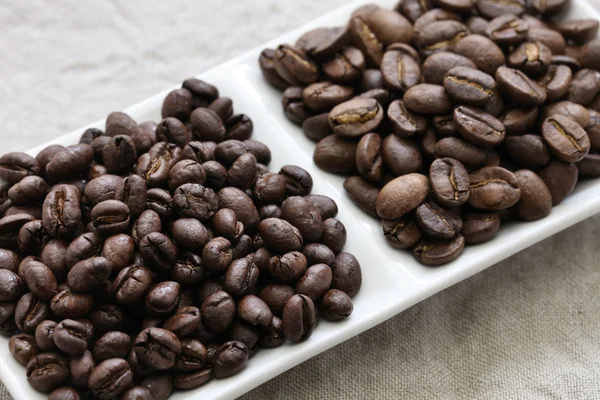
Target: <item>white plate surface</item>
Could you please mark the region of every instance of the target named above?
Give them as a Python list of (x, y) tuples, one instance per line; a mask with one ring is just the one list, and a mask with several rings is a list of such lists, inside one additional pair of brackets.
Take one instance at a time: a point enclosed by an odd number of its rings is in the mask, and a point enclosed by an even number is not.
[[(303, 136), (301, 129), (287, 121), (281, 110), (280, 93), (269, 86), (262, 77), (257, 61), (261, 49), (284, 43), (293, 43), (302, 33), (319, 26), (337, 26), (346, 24), (350, 14), (359, 5), (373, 1), (359, 0), (342, 7), (239, 57), (233, 59), (197, 76), (219, 87), (221, 94), (232, 98), (237, 112), (247, 113), (252, 119), (255, 127), (253, 138), (265, 142), (271, 148), (273, 157), (270, 167), (274, 171), (287, 164), (296, 164), (308, 170), (313, 176), (315, 193), (328, 195), (336, 201), (339, 207), (339, 218), (347, 227), (348, 239), (345, 250), (354, 254), (361, 263), (363, 274), (363, 287), (354, 300), (354, 312), (348, 320), (340, 323), (320, 322), (312, 337), (306, 342), (297, 345), (287, 344), (279, 348), (259, 351), (240, 374), (228, 379), (211, 381), (197, 390), (176, 393), (172, 399), (232, 399), (245, 393), (266, 381), (316, 355), (386, 320), (417, 303), (450, 286), (600, 211), (600, 180), (588, 181), (579, 184), (571, 196), (553, 210), (549, 217), (532, 223), (513, 223), (502, 228), (494, 240), (477, 246), (468, 246), (459, 258), (446, 266), (431, 268), (418, 264), (409, 252), (394, 250), (385, 242), (378, 222), (364, 213), (351, 201), (342, 188), (343, 178), (320, 171), (312, 162), (314, 144)], [(26, 380), (24, 368), (13, 359), (8, 350), (8, 340), (0, 336), (0, 378), (15, 399), (42, 399), (46, 397), (32, 390)], [(162, 101), (169, 89), (125, 110), (137, 121), (159, 120)], [(564, 18), (600, 18), (592, 6), (584, 0), (574, 0)], [(55, 143), (66, 145), (76, 143), (84, 130), (92, 126), (104, 129), (104, 121), (100, 121), (28, 151), (33, 156), (46, 146)], [(374, 1), (386, 7), (393, 7), (397, 0)]]

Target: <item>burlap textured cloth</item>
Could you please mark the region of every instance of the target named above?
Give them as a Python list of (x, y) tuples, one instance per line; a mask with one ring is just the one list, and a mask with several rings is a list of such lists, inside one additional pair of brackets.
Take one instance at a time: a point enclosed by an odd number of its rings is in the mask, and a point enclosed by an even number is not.
[[(244, 400), (291, 399), (600, 399), (600, 276), (599, 255), (600, 218), (595, 216), (431, 298), (379, 326), (279, 376), (244, 396)], [(299, 2), (290, 0), (165, 2), (88, 0), (79, 2), (39, 0), (32, 2), (16, 1), (0, 3), (0, 111), (2, 151), (24, 150), (123, 108), (274, 37), (342, 4), (346, 0), (326, 0)], [(0, 400), (12, 399), (0, 385)]]

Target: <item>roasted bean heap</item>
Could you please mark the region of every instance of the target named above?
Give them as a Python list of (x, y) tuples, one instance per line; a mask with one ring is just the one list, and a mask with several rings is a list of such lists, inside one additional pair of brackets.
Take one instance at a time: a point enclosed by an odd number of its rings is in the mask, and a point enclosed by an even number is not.
[(262, 52), (258, 60), (266, 82), (283, 91), (282, 104), (287, 119), (302, 126), (305, 136), (317, 143), (313, 161), (324, 171), (348, 176), (343, 187), (359, 207), (369, 215), (380, 219), (384, 236), (392, 247), (411, 250), (418, 262), (432, 266), (445, 264), (459, 257), (466, 244), (478, 244), (492, 239), (506, 220), (534, 221), (545, 217), (572, 192), (579, 178), (600, 176), (600, 44), (597, 20), (554, 21), (553, 17), (570, 5), (568, 1), (432, 0), (403, 0), (392, 10), (369, 4), (355, 10), (346, 26), (317, 28), (301, 36), (294, 45), (286, 44)]
[(330, 321), (345, 320), (353, 311), (352, 297), (358, 293), (362, 282), (360, 265), (354, 256), (342, 251), (346, 240), (345, 226), (336, 218), (337, 204), (326, 196), (311, 194), (313, 182), (309, 173), (300, 167), (288, 165), (275, 174), (267, 169), (272, 156), (266, 144), (250, 139), (254, 127), (249, 116), (234, 113), (232, 99), (220, 96), (216, 87), (197, 79), (189, 79), (164, 99), (161, 123), (137, 122), (122, 111), (109, 114), (104, 131), (92, 127), (84, 132), (78, 145), (51, 145), (34, 157), (16, 152), (0, 156), (0, 178), (6, 182), (0, 189), (0, 334), (8, 336), (10, 352), (25, 368), (29, 384), (36, 390), (49, 394), (49, 399), (166, 399), (174, 389), (194, 389), (214, 377), (223, 378), (236, 374), (260, 348), (275, 348), (287, 340), (296, 343), (309, 339), (320, 316)]

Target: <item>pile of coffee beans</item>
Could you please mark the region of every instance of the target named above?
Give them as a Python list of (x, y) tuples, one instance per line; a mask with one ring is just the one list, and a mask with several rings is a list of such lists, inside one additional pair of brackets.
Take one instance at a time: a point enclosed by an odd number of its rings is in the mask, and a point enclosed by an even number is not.
[(427, 265), (441, 265), (458, 258), (466, 244), (482, 243), (493, 238), (502, 223), (511, 219), (530, 221), (543, 218), (571, 193), (580, 177), (600, 177), (600, 44), (597, 20), (553, 21), (554, 16), (569, 6), (569, 1), (429, 0), (401, 0), (392, 11), (370, 3), (355, 10), (346, 26), (315, 29), (302, 35), (294, 45), (285, 44), (263, 51), (258, 60), (266, 82), (283, 91), (282, 104), (287, 119), (302, 126), (305, 136), (317, 142), (313, 162), (324, 171), (349, 176), (343, 185), (349, 196), (368, 214), (379, 219), (387, 242), (398, 249), (411, 249), (416, 260)]
[(254, 126), (249, 116), (234, 113), (232, 99), (220, 96), (216, 87), (197, 79), (189, 79), (165, 98), (161, 122), (138, 123), (122, 111), (109, 114), (104, 131), (92, 128), (84, 131), (79, 144), (69, 146), (51, 145), (34, 157), (17, 152), (0, 156), (0, 178), (6, 182), (0, 188), (0, 334), (9, 336), (10, 353), (26, 368), (28, 382), (36, 391), (51, 393), (49, 399), (166, 399), (174, 389), (194, 389), (214, 377), (223, 378), (236, 374), (260, 348), (275, 348), (287, 340), (296, 343), (310, 338), (320, 316), (332, 322), (346, 319), (353, 311), (352, 297), (361, 289), (361, 265), (353, 255), (342, 251), (346, 241), (346, 228), (337, 218), (337, 204), (326, 196), (311, 194), (313, 182), (309, 173), (298, 166), (286, 165), (277, 174), (268, 170), (271, 154), (266, 144), (250, 139)]

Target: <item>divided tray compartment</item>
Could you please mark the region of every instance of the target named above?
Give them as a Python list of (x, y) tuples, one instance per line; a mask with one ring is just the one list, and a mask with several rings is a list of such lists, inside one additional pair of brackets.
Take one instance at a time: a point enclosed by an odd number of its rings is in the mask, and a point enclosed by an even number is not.
[[(310, 172), (314, 182), (313, 193), (328, 195), (335, 200), (339, 209), (338, 217), (346, 226), (348, 238), (344, 251), (354, 254), (362, 265), (363, 284), (359, 293), (354, 299), (354, 312), (348, 320), (338, 323), (331, 323), (321, 319), (312, 337), (302, 344), (287, 344), (275, 349), (262, 349), (248, 363), (242, 372), (228, 379), (214, 379), (198, 389), (178, 392), (171, 397), (177, 400), (190, 399), (232, 399), (245, 393), (272, 378), (314, 356), (386, 320), (424, 299), (600, 211), (600, 180), (591, 180), (579, 183), (574, 193), (542, 220), (528, 223), (512, 223), (503, 225), (498, 235), (492, 241), (476, 246), (468, 246), (460, 257), (452, 263), (439, 267), (427, 267), (418, 263), (410, 252), (393, 249), (386, 242), (381, 232), (379, 221), (362, 212), (346, 194), (342, 186), (344, 178), (318, 170), (312, 160), (315, 144), (303, 136), (301, 128), (288, 121), (284, 116), (281, 105), (281, 93), (268, 85), (263, 78), (257, 62), (260, 53), (265, 46), (273, 48), (282, 43), (293, 43), (303, 33), (316, 27), (345, 25), (354, 8), (373, 1), (359, 0), (331, 12), (274, 40), (197, 76), (218, 87), (221, 95), (233, 98), (236, 112), (248, 114), (254, 123), (253, 139), (266, 143), (272, 151), (272, 161), (268, 168), (276, 172), (285, 164), (298, 165)], [(0, 378), (16, 400), (27, 399), (34, 400), (46, 398), (28, 385), (24, 368), (13, 359), (8, 349), (8, 338), (0, 337)], [(137, 121), (153, 120), (159, 122), (162, 101), (171, 88), (125, 110)], [(89, 127), (105, 128), (103, 119), (28, 151), (33, 156), (46, 146), (55, 143), (66, 145), (77, 143), (82, 132)], [(586, 0), (572, 0), (571, 6), (563, 18), (600, 18), (598, 13)], [(395, 5), (396, 0), (375, 1), (388, 9)]]

